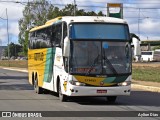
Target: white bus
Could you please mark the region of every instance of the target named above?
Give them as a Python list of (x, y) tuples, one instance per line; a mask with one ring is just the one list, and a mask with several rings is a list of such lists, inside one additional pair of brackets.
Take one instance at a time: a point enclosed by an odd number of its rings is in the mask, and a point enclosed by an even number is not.
[(141, 54), (141, 60), (142, 62), (145, 61), (149, 62), (155, 60), (153, 59), (154, 55), (154, 51), (142, 51)]
[(149, 61), (147, 62), (154, 61), (160, 61), (160, 50), (158, 49), (154, 51), (142, 51), (141, 58), (142, 61)]
[(159, 62), (160, 60), (160, 49), (156, 49), (154, 52), (153, 60)]
[(131, 73), (132, 63), (131, 40), (129, 30), (127, 22), (121, 19), (116, 18), (92, 16), (80, 16), (72, 17), (67, 17), (59, 17), (49, 21), (44, 25), (34, 28), (30, 30), (30, 35), (28, 55), (28, 60), (29, 82), (34, 86), (36, 93), (40, 94), (45, 89), (52, 91), (57, 92), (61, 101), (65, 101), (71, 96), (93, 96), (106, 97), (110, 101), (114, 102), (119, 95), (130, 95), (131, 89)]

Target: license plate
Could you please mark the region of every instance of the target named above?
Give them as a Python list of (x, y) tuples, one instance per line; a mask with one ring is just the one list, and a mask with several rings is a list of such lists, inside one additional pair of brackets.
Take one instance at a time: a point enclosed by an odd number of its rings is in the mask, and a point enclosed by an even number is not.
[(107, 90), (97, 90), (97, 93), (107, 93)]

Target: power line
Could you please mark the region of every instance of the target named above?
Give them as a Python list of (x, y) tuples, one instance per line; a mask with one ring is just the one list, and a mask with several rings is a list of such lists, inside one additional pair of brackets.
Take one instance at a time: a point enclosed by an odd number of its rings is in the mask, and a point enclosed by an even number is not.
[[(140, 9), (160, 9), (160, 7), (135, 7), (137, 6), (133, 7), (134, 6), (130, 7), (132, 6), (129, 7), (125, 6), (123, 7), (124, 9), (127, 8)], [(84, 7), (88, 8), (86, 7), (92, 8), (96, 7), (97, 8), (107, 8), (107, 6), (93, 5), (79, 5), (76, 7), (82, 7), (86, 8)], [(15, 3), (19, 3), (23, 5), (26, 5), (24, 4), (28, 3), (28, 2), (23, 2), (13, 1), (0, 1), (1, 2), (8, 2)], [(51, 3), (53, 4), (51, 5), (60, 6), (66, 6), (67, 4)], [(35, 2), (37, 3), (33, 2), (29, 2), (30, 3), (31, 4), (43, 4), (40, 2)], [(131, 5), (133, 3), (126, 3)], [(99, 2), (100, 3), (106, 3), (104, 2)], [(97, 2), (95, 2), (95, 3), (99, 3)], [(124, 5), (126, 4), (124, 3), (123, 3)], [(80, 2), (79, 0), (78, 2)], [(150, 4), (149, 2), (148, 4)], [(159, 2), (158, 4), (160, 4)]]
[[(151, 0), (153, 1), (149, 0), (149, 2), (140, 1), (138, 0), (137, 2), (135, 1), (130, 2), (122, 1), (124, 2), (119, 2), (117, 3), (129, 4), (127, 3), (132, 4), (158, 4), (156, 3), (160, 4), (160, 1), (155, 1)], [(92, 1), (86, 1), (88, 0), (82, 1), (77, 0), (78, 3), (86, 3), (86, 2), (90, 3)], [(94, 2), (94, 3), (98, 3), (102, 4), (106, 3), (107, 5), (107, 2), (103, 2), (97, 1), (99, 2), (95, 1)], [(116, 3), (118, 2), (114, 2), (112, 3)]]
[[(79, 5), (76, 7), (82, 8), (86, 8), (83, 10), (89, 10), (93, 8), (93, 9), (96, 8), (100, 10), (101, 11), (102, 11), (106, 12), (107, 6), (93, 5)], [(134, 9), (139, 10), (140, 9), (142, 13), (143, 11), (141, 10), (148, 10), (146, 9), (152, 10), (150, 9), (157, 10), (155, 9), (159, 10), (160, 8), (160, 7), (154, 8), (150, 7), (146, 7), (146, 8), (143, 7), (139, 8), (141, 7), (131, 6), (133, 7), (129, 6), (130, 7), (125, 6), (122, 8), (126, 9)], [(8, 1), (2, 0), (4, 1), (0, 1), (1, 2), (6, 2), (19, 3), (23, 5), (24, 5), (29, 2), (24, 2), (12, 1)], [(64, 7), (68, 4), (64, 4), (54, 3), (51, 5), (58, 6), (64, 6)], [(39, 2), (35, 2), (37, 3), (33, 2), (30, 2), (30, 4), (42, 4)], [(104, 2), (94, 2), (97, 3), (106, 3)], [(125, 12), (129, 12), (130, 11), (126, 10)], [(75, 1), (78, 2), (83, 2), (81, 1)], [(133, 11), (131, 12), (135, 12), (137, 11)], [(148, 11), (146, 12), (150, 12), (152, 11)], [(129, 4), (131, 3), (126, 3)], [(86, 0), (85, 2), (87, 2)], [(153, 13), (155, 13), (154, 11)]]

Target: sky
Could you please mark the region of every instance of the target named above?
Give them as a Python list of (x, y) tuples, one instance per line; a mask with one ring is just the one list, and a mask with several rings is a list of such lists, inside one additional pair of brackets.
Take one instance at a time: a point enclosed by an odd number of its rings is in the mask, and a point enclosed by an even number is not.
[[(128, 22), (130, 30), (130, 32), (137, 34), (141, 39), (142, 40), (160, 40), (160, 0), (76, 0), (75, 1), (77, 5), (78, 9), (83, 9), (86, 11), (93, 11), (97, 12), (102, 11), (106, 16), (107, 14), (107, 3), (123, 3), (123, 7), (124, 19)], [(0, 0), (0, 46), (3, 45), (3, 46), (8, 44), (7, 29), (7, 21), (6, 10), (7, 8), (8, 20), (9, 41), (9, 42), (13, 42), (17, 44), (18, 42), (18, 37), (19, 31), (18, 20), (23, 17), (22, 11), (24, 10), (24, 4), (17, 3), (13, 3), (17, 1), (20, 2), (26, 2), (29, 0), (4, 0)], [(47, 0), (55, 6), (62, 8), (67, 4), (73, 4), (74, 0)], [(34, 0), (30, 0), (30, 2)], [(113, 9), (114, 11), (117, 9)]]

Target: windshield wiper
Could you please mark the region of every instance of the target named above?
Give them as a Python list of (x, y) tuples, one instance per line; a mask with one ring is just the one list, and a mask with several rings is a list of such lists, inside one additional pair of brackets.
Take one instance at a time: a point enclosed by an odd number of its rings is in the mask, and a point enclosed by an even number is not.
[(95, 58), (93, 63), (90, 67), (86, 74), (87, 75), (89, 75), (96, 63), (97, 63), (100, 56), (99, 53), (96, 58)]
[[(105, 55), (105, 52), (103, 48), (103, 60), (106, 61), (106, 62), (108, 66), (112, 71), (114, 74), (119, 74), (117, 72), (110, 61)], [(102, 68), (102, 70), (103, 70), (103, 69)]]

